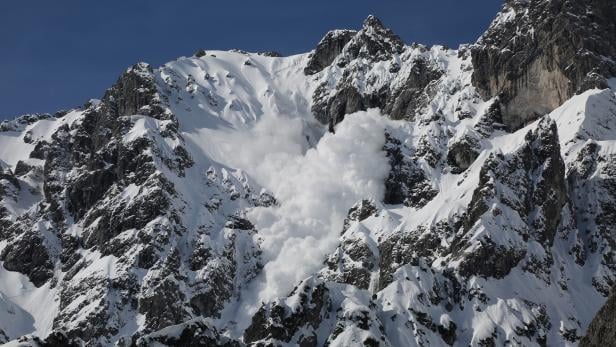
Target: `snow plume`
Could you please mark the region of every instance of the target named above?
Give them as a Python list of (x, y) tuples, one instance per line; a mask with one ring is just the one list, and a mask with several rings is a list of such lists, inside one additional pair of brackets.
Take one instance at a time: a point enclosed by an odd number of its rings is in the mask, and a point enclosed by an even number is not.
[(263, 162), (267, 169), (258, 173), (258, 179), (273, 191), (280, 204), (278, 208), (260, 208), (252, 210), (249, 217), (255, 224), (263, 238), (262, 248), (267, 262), (264, 269), (265, 282), (261, 290), (260, 299), (265, 300), (287, 294), (298, 282), (317, 270), (322, 264), (323, 258), (337, 246), (344, 219), (350, 207), (359, 200), (365, 198), (382, 199), (384, 180), (389, 170), (388, 162), (382, 149), (384, 142), (384, 129), (383, 118), (375, 111), (348, 116), (338, 128), (336, 134), (326, 134), (314, 149), (308, 150), (304, 156), (266, 156)]
[(345, 120), (337, 126), (336, 134), (326, 133), (315, 147), (304, 151), (306, 143), (300, 119), (264, 119), (251, 130), (239, 132), (226, 138), (219, 154), (229, 165), (237, 167), (247, 172), (265, 187), (273, 192), (279, 203), (278, 207), (258, 208), (249, 211), (248, 216), (256, 226), (262, 241), (262, 247), (266, 264), (262, 275), (254, 283), (258, 296), (252, 305), (288, 294), (294, 285), (319, 269), (325, 256), (334, 250), (337, 245), (343, 222), (350, 207), (359, 200), (367, 198), (381, 199), (384, 186), (383, 182), (390, 169), (383, 147), (385, 122), (390, 122), (375, 109), (346, 116)]

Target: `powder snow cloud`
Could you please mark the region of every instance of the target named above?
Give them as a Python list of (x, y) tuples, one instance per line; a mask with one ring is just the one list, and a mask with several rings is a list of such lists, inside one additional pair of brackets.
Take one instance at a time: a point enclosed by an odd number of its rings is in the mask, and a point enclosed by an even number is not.
[(294, 285), (318, 269), (324, 257), (335, 249), (348, 209), (359, 200), (367, 198), (381, 199), (383, 194), (383, 182), (390, 169), (383, 147), (385, 139), (384, 130), (387, 120), (376, 109), (349, 115), (338, 126), (335, 134), (325, 134), (314, 148), (306, 149), (302, 120), (294, 118), (265, 117), (251, 129), (228, 134), (219, 150), (219, 159), (229, 165), (244, 170), (266, 188), (272, 191), (279, 202), (279, 206), (267, 208), (254, 208), (247, 215), (255, 225), (261, 238), (264, 258), (266, 262), (262, 276), (253, 285), (257, 287), (259, 299), (265, 301), (288, 294)]

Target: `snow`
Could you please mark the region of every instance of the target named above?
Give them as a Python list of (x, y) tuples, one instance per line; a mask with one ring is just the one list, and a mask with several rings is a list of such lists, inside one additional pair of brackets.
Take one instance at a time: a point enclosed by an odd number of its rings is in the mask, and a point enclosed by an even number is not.
[[(306, 78), (303, 73), (307, 55), (279, 58), (264, 57), (252, 54), (211, 51), (207, 56), (200, 58), (181, 58), (164, 66), (155, 72), (164, 98), (168, 99), (171, 110), (178, 118), (182, 137), (196, 164), (186, 174), (188, 180), (198, 180), (197, 176), (217, 165), (241, 170), (239, 177), (248, 176), (260, 186), (273, 193), (280, 205), (269, 208), (257, 208), (248, 212), (247, 216), (259, 231), (260, 242), (266, 264), (263, 272), (242, 295), (245, 299), (244, 321), (233, 312), (233, 319), (245, 328), (249, 322), (249, 315), (261, 301), (285, 295), (300, 281), (319, 268), (323, 257), (336, 247), (343, 220), (349, 208), (358, 200), (366, 198), (381, 199), (383, 181), (389, 169), (383, 150), (385, 118), (373, 110), (350, 116), (338, 127), (336, 134), (325, 134), (325, 129), (314, 119), (310, 110), (312, 93), (317, 83)], [(192, 208), (210, 194), (207, 190), (202, 193), (192, 187), (185, 187), (182, 181), (175, 185)], [(125, 142), (143, 136), (152, 120), (138, 119), (133, 128), (125, 137)], [(186, 214), (190, 225), (197, 226), (201, 213), (196, 210)], [(231, 170), (222, 168), (223, 179)]]
[[(201, 225), (223, 225), (227, 216), (242, 210), (258, 230), (257, 239), (263, 253), (264, 269), (239, 295), (239, 301), (228, 304), (217, 324), (233, 337), (240, 337), (260, 303), (286, 297), (293, 287), (323, 268), (323, 260), (339, 246), (343, 221), (350, 207), (362, 199), (382, 200), (389, 164), (383, 150), (385, 130), (394, 135), (415, 151), (423, 139), (445, 154), (448, 145), (465, 137), (478, 140), (482, 153), (462, 175), (429, 166), (423, 158), (417, 160), (440, 193), (423, 208), (377, 205), (380, 213), (352, 226), (344, 237), (356, 237), (364, 241), (377, 256), (379, 240), (394, 233), (430, 228), (439, 222), (463, 215), (479, 182), (479, 173), (490, 154), (510, 155), (524, 145), (526, 133), (537, 128), (537, 121), (513, 133), (496, 132), (485, 139), (475, 131), (477, 119), (493, 101), (474, 100), (469, 61), (455, 51), (436, 46), (429, 49), (407, 47), (395, 63), (425, 59), (447, 73), (433, 85), (435, 93), (425, 113), (412, 122), (393, 122), (374, 109), (349, 115), (330, 133), (312, 117), (312, 93), (321, 82), (333, 86), (343, 78), (343, 69), (335, 65), (312, 77), (302, 74), (309, 55), (275, 58), (246, 53), (211, 51), (202, 58), (180, 58), (154, 71), (159, 92), (179, 122), (180, 138), (166, 138), (159, 133), (173, 123), (141, 115), (130, 115), (131, 129), (121, 138), (124, 145), (145, 138), (155, 143), (162, 156), (170, 155), (179, 143), (184, 145), (195, 163), (182, 177), (175, 176), (161, 165), (156, 167), (170, 178), (183, 205), (182, 218), (188, 234), (181, 242), (189, 242)], [(492, 298), (479, 313), (476, 301), (447, 313), (442, 306), (425, 304), (420, 297), (434, 288), (446, 263), (458, 265), (449, 258), (437, 258), (433, 264), (404, 265), (394, 273), (395, 281), (378, 293), (376, 301), (392, 345), (414, 345), (418, 341), (406, 324), (413, 318), (408, 308), (421, 312), (445, 327), (457, 321), (460, 341), (468, 345), (490, 336), (496, 328), (508, 339), (514, 337), (516, 329), (541, 315), (529, 302), (543, 303), (556, 328), (550, 330), (549, 341), (562, 341), (557, 328), (583, 331), (605, 299), (591, 287), (593, 276), (605, 271), (596, 259), (582, 266), (573, 263), (569, 250), (575, 236), (558, 238), (551, 250), (555, 259), (550, 271), (549, 282), (516, 268), (503, 280), (471, 278), (468, 285)], [(600, 144), (602, 153), (616, 153), (616, 78), (609, 81), (612, 90), (590, 90), (575, 96), (548, 116), (557, 123), (563, 156), (568, 168), (575, 164), (576, 152), (591, 140)], [(43, 337), (50, 332), (59, 303), (49, 283), (37, 289), (23, 275), (0, 268), (0, 328), (13, 338), (31, 332)], [(47, 118), (14, 131), (0, 132), (0, 164), (14, 168), (18, 161), (26, 159), (34, 146), (23, 141), (27, 133), (34, 141), (49, 141), (60, 126), (78, 121), (83, 112), (75, 110), (60, 118)], [(520, 215), (509, 213), (483, 218), (469, 231), (471, 243), (487, 234), (487, 225), (500, 232), (489, 234), (496, 243), (523, 245), (530, 255), (545, 256), (545, 250), (536, 242), (525, 242), (520, 235), (506, 232), (513, 225), (524, 228)], [(73, 278), (74, 284), (87, 279), (114, 279), (124, 270), (117, 257), (81, 250), (85, 265)], [(363, 77), (352, 81), (362, 92), (372, 92), (384, 85), (401, 86), (412, 64), (403, 64), (399, 74), (390, 73), (390, 61), (373, 64)], [(347, 317), (369, 305), (371, 295), (377, 291), (375, 273), (368, 291), (330, 283), (335, 304), (343, 308), (341, 315)], [(33, 208), (42, 197), (23, 188), (14, 202), (8, 199), (2, 201), (13, 215), (20, 215)], [(275, 206), (250, 208), (245, 200), (230, 201), (229, 196), (254, 194), (271, 192), (278, 202)], [(229, 230), (218, 231), (199, 239), (212, 244), (213, 251), (223, 252)], [(346, 329), (331, 345), (335, 346), (361, 340), (369, 333)], [(97, 309), (96, 301), (85, 305), (85, 295), (67, 305), (82, 317)], [(145, 188), (132, 184), (124, 187), (117, 198), (128, 203), (140, 197)], [(122, 334), (131, 334), (145, 325), (145, 315), (126, 318)], [(513, 9), (502, 13), (493, 25), (505, 23), (516, 15)], [(472, 119), (457, 119), (456, 110), (462, 103)], [(564, 277), (576, 278), (564, 292), (557, 284)], [(135, 239), (138, 230), (128, 230), (116, 237), (120, 239)], [(80, 237), (81, 225), (70, 225), (65, 233)], [(217, 205), (221, 213), (212, 215), (203, 207), (210, 203)], [(19, 178), (24, 187), (35, 188), (37, 182)], [(249, 248), (249, 241), (238, 238), (238, 249)], [(297, 295), (284, 301), (290, 307), (297, 306)], [(423, 122), (441, 114), (443, 123)], [(497, 186), (506, 195), (515, 196), (509, 187)], [(193, 276), (202, 280), (208, 272), (202, 270)], [(243, 275), (249, 265), (242, 265), (237, 271)], [(210, 186), (215, 181), (225, 192)], [(439, 338), (430, 335), (425, 338), (435, 342)], [(46, 239), (53, 240), (55, 236), (45, 233)], [(170, 327), (166, 333), (178, 332)]]
[(28, 334), (35, 330), (34, 325), (34, 318), (29, 313), (25, 311), (18, 305), (12, 302), (10, 298), (0, 292), (0, 316), (3, 318), (0, 322), (0, 329), (8, 336), (13, 338)]
[(366, 113), (350, 115), (338, 126), (336, 134), (326, 134), (316, 147), (302, 156), (275, 155), (264, 157), (254, 171), (256, 179), (265, 181), (264, 186), (270, 188), (280, 201), (281, 206), (274, 209), (258, 208), (248, 213), (263, 237), (262, 247), (265, 257), (269, 260), (264, 269), (265, 285), (260, 290), (259, 299), (269, 300), (287, 293), (293, 285), (319, 268), (324, 257), (335, 249), (344, 219), (350, 207), (359, 200), (365, 198), (382, 199), (384, 179), (390, 170), (382, 148), (384, 143), (384, 118), (374, 110)]
[(51, 288), (51, 283), (47, 283), (37, 289), (26, 276), (16, 272), (7, 271), (3, 266), (0, 266), (0, 329), (4, 330), (10, 337), (15, 338), (27, 334), (33, 333), (38, 336), (43, 337), (47, 336), (52, 330), (53, 321), (58, 311), (59, 301), (56, 296), (57, 288)]
[[(320, 269), (322, 260), (338, 246), (342, 221), (351, 205), (364, 198), (379, 199), (382, 193), (379, 186), (387, 173), (387, 162), (381, 150), (383, 130), (405, 135), (410, 146), (415, 147), (422, 135), (431, 138), (434, 130), (415, 123), (388, 122), (374, 111), (347, 116), (333, 134), (322, 134), (309, 112), (310, 96), (317, 83), (328, 79), (333, 86), (341, 77), (343, 71), (335, 66), (307, 81), (301, 74), (305, 56), (273, 59), (235, 53), (215, 52), (216, 58), (182, 59), (161, 70), (161, 81), (173, 77), (178, 85), (195, 84), (179, 91), (181, 99), (171, 103), (173, 112), (179, 116), (182, 133), (191, 153), (204, 153), (204, 157), (232, 168), (239, 168), (263, 187), (273, 192), (279, 202), (279, 206), (249, 210), (247, 215), (258, 229), (265, 262), (264, 272), (241, 294), (241, 301), (228, 306), (218, 323), (234, 337), (240, 336), (260, 302), (286, 296), (294, 285)], [(480, 139), (481, 155), (463, 175), (433, 171), (431, 178), (441, 192), (423, 209), (411, 209), (400, 206), (387, 206), (380, 216), (363, 222), (368, 228), (355, 228), (348, 233), (363, 233), (370, 245), (389, 233), (429, 226), (464, 212), (478, 183), (480, 170), (490, 153), (512, 153), (525, 143), (526, 134), (537, 127), (537, 121), (512, 134), (497, 132), (489, 139), (481, 139), (474, 131), (475, 119), (458, 120), (454, 113), (459, 103), (474, 95), (469, 86), (471, 75), (467, 62), (454, 51), (434, 47), (424, 52), (409, 49), (407, 60), (423, 56), (448, 72), (436, 87), (438, 91), (425, 118), (442, 111), (453, 141), (469, 136)], [(477, 287), (499, 299), (481, 313), (474, 313), (472, 306), (460, 312), (447, 313), (437, 310), (428, 314), (443, 324), (466, 321), (460, 341), (474, 341), (491, 336), (494, 327), (500, 327), (508, 338), (514, 335), (516, 328), (538, 315), (520, 301), (519, 297), (533, 299), (540, 292), (539, 302), (550, 302), (549, 316), (568, 324), (568, 317), (579, 314), (583, 329), (603, 300), (595, 292), (586, 308), (576, 301), (588, 287), (572, 289), (570, 295), (563, 296), (554, 285), (543, 290), (543, 281), (516, 270), (506, 280), (489, 282), (478, 280)], [(601, 114), (612, 106), (613, 92), (594, 90), (577, 96), (550, 115), (558, 124), (563, 151), (582, 134), (600, 140), (613, 140), (611, 118)], [(417, 296), (429, 290), (433, 281), (422, 272), (402, 267), (413, 274), (401, 275), (422, 280), (397, 282), (379, 294), (384, 312), (401, 312), (418, 305)], [(372, 65), (366, 76), (381, 82), (402, 83), (388, 74), (386, 63)], [(483, 114), (492, 101), (466, 104), (473, 115)], [(416, 340), (410, 335), (406, 341), (399, 325), (393, 324), (386, 328), (398, 330), (400, 339), (391, 344), (405, 345)], [(497, 243), (523, 243), (522, 239), (499, 233)], [(514, 216), (501, 216), (488, 223), (510, 223)], [(354, 80), (355, 85), (367, 91), (371, 88), (362, 80)], [(576, 274), (580, 270), (569, 264), (566, 270)], [(354, 337), (342, 335), (338, 341), (348, 341)], [(227, 321), (234, 321), (235, 326), (225, 326)], [(551, 335), (550, 340), (560, 339), (560, 335)], [(537, 247), (529, 253), (543, 252)], [(481, 230), (472, 235), (479, 238)]]
[(570, 144), (581, 140), (592, 139), (598, 141), (607, 141), (616, 140), (616, 119), (612, 116), (616, 115), (616, 96), (613, 91), (609, 89), (603, 90), (594, 89), (586, 91), (580, 95), (576, 95), (550, 114), (550, 117), (556, 121), (559, 129), (559, 138), (569, 147)]
[(0, 138), (0, 159), (10, 167), (13, 168), (19, 160), (25, 157), (34, 149), (33, 145), (25, 143), (22, 137), (22, 133), (20, 132), (8, 131), (10, 132), (4, 132)]
[[(252, 209), (247, 215), (259, 231), (260, 242), (266, 264), (262, 275), (255, 280), (243, 296), (246, 300), (237, 307), (247, 305), (244, 322), (233, 313), (233, 319), (245, 327), (249, 323), (247, 314), (257, 309), (258, 303), (285, 295), (300, 281), (319, 269), (323, 258), (336, 247), (343, 220), (351, 206), (359, 200), (367, 198), (382, 199), (383, 181), (389, 170), (388, 162), (382, 149), (384, 142), (384, 129), (389, 121), (375, 110), (348, 116), (339, 126), (335, 134), (324, 134), (326, 129), (315, 121), (310, 110), (312, 93), (318, 82), (307, 78), (302, 72), (308, 58), (304, 55), (282, 58), (272, 58), (232, 52), (211, 52), (200, 59), (182, 58), (163, 67), (157, 73), (157, 80), (170, 102), (172, 112), (178, 116), (182, 135), (198, 166), (188, 171), (207, 171), (205, 163), (212, 162), (239, 169), (273, 194), (279, 202), (277, 207)], [(199, 196), (187, 192), (185, 197), (190, 201), (200, 201)]]
[(44, 141), (49, 141), (51, 137), (57, 130), (61, 126), (65, 124), (70, 126), (73, 122), (77, 121), (82, 114), (80, 110), (73, 110), (63, 117), (58, 119), (54, 118), (44, 119), (27, 126), (25, 129), (20, 129), (17, 131), (12, 131), (0, 132), (0, 161), (6, 162), (13, 170), (19, 160), (23, 160), (29, 157), (30, 152), (34, 149), (35, 144), (24, 142), (24, 136), (29, 133), (33, 141), (41, 140)]

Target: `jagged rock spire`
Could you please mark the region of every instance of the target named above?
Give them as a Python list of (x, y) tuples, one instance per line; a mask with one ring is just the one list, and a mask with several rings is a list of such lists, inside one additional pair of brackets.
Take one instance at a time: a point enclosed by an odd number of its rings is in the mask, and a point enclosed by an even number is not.
[(368, 57), (372, 60), (386, 60), (390, 58), (392, 54), (401, 53), (404, 47), (404, 42), (390, 29), (385, 27), (379, 19), (373, 15), (369, 15), (364, 22), (362, 29), (350, 43), (347, 50), (351, 55), (353, 59), (359, 56)]
[(363, 27), (364, 29), (372, 27), (373, 28), (381, 29), (385, 29), (385, 28), (382, 22), (377, 17), (373, 15), (369, 15), (364, 21), (363, 23)]
[(341, 54), (344, 47), (356, 34), (358, 32), (351, 30), (335, 30), (327, 33), (323, 39), (319, 43), (315, 51), (312, 55), (304, 71), (305, 75), (312, 75), (321, 71), (333, 63), (336, 57)]
[(352, 30), (335, 30), (328, 32), (318, 45), (311, 57), (304, 71), (306, 75), (311, 75), (319, 72), (332, 64), (341, 55), (345, 54), (344, 62), (357, 58), (359, 56), (375, 60), (386, 60), (390, 58), (392, 54), (401, 53), (404, 47), (403, 41), (390, 29), (386, 28), (380, 20), (373, 15), (370, 15), (364, 20), (362, 28), (359, 32)]

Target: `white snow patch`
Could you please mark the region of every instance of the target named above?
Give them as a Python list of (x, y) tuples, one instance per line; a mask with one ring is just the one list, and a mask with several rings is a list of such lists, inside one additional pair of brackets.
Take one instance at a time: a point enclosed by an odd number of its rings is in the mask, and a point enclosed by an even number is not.
[(53, 320), (58, 312), (59, 304), (59, 300), (55, 300), (57, 288), (51, 288), (50, 282), (38, 288), (33, 285), (25, 275), (19, 273), (6, 270), (2, 264), (0, 264), (0, 329), (2, 329), (12, 338), (16, 338), (22, 335), (31, 333), (37, 336), (45, 337), (52, 331)]

